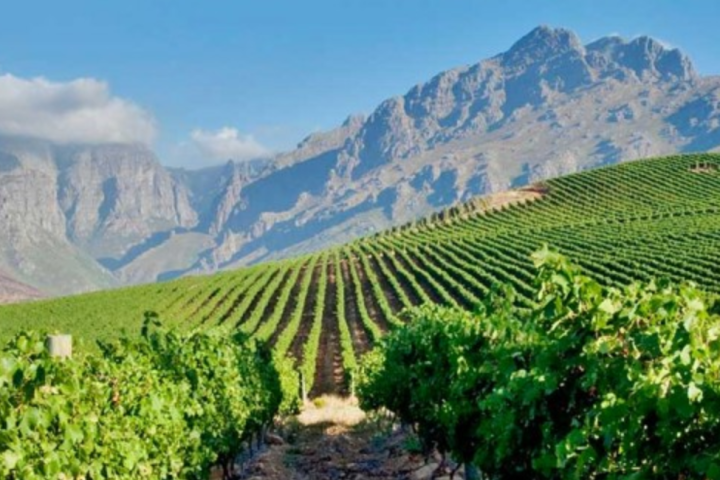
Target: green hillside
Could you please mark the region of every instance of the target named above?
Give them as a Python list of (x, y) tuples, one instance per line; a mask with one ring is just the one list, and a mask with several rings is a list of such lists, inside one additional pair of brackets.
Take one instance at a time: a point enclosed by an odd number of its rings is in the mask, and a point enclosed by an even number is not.
[(358, 355), (368, 350), (379, 336), (399, 322), (394, 315), (406, 306), (432, 302), (471, 308), (495, 282), (511, 283), (518, 290), (520, 306), (532, 305), (534, 271), (529, 254), (548, 242), (602, 284), (619, 284), (659, 277), (693, 281), (709, 291), (720, 291), (720, 270), (716, 269), (720, 240), (720, 155), (706, 154), (642, 160), (545, 181), (517, 194), (518, 202), (494, 208), (492, 202), (474, 201), (421, 221), (318, 254), (213, 275), (0, 308), (0, 341), (25, 328), (70, 332), (90, 346), (95, 338), (115, 338), (122, 329), (138, 330), (145, 311), (156, 311), (166, 323), (184, 329), (217, 325), (240, 330), (270, 342), (280, 354), (294, 357), (312, 384), (314, 394), (340, 390), (348, 383), (340, 372), (353, 370)]

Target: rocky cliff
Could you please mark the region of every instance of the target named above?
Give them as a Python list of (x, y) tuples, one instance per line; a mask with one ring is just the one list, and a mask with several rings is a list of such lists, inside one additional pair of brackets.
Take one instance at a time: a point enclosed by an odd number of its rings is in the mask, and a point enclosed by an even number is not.
[(120, 283), (111, 270), (121, 263), (136, 250), (175, 229), (187, 230), (197, 224), (197, 213), (191, 208), (186, 187), (173, 179), (147, 148), (133, 145), (110, 145), (87, 147), (60, 147), (40, 142), (6, 140), (0, 141), (0, 216), (2, 220), (0, 258), (0, 266), (16, 278), (37, 287), (50, 294), (70, 293), (116, 285)]
[(508, 51), (478, 63), (448, 70), (396, 97), (388, 99), (366, 118), (356, 116), (352, 128), (329, 136), (337, 141), (303, 156), (301, 143), (291, 163), (237, 191), (223, 210), (232, 212), (215, 232), (218, 245), (206, 253), (196, 267), (201, 270), (219, 268), (305, 251), (404, 222), (475, 195), (487, 194), (541, 179), (592, 167), (666, 153), (715, 149), (720, 143), (717, 114), (720, 78), (698, 76), (688, 56), (646, 36), (627, 41), (618, 37), (603, 38), (586, 45), (571, 31), (540, 26), (514, 44)]

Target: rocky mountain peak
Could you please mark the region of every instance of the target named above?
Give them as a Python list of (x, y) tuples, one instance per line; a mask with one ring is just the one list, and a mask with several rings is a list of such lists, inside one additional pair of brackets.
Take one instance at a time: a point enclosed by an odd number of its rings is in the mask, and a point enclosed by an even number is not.
[(613, 36), (600, 39), (586, 46), (591, 63), (598, 65), (598, 61), (607, 70), (614, 69), (615, 77), (618, 69), (625, 69), (631, 72), (639, 79), (648, 79), (655, 78), (667, 81), (691, 81), (698, 77), (690, 58), (678, 49), (668, 47), (660, 41), (648, 36), (640, 36), (629, 41), (617, 36)]
[(349, 128), (354, 130), (358, 130), (363, 125), (366, 120), (366, 116), (363, 114), (353, 114), (348, 116), (342, 124), (342, 128)]
[(563, 100), (563, 96), (594, 86), (606, 85), (612, 81), (625, 85), (644, 83), (688, 81), (695, 78), (695, 72), (689, 59), (677, 49), (670, 49), (661, 42), (646, 36), (628, 40), (615, 36), (605, 37), (585, 46), (573, 31), (543, 25), (534, 29), (519, 40), (506, 52), (472, 66), (458, 67), (438, 74), (427, 82), (416, 85), (404, 95), (386, 99), (364, 122), (362, 118), (344, 122), (342, 129), (351, 124), (358, 126), (358, 137), (344, 146), (345, 153), (338, 172), (352, 171), (353, 179), (391, 161), (409, 157), (450, 140), (484, 132), (515, 120), (527, 112), (527, 107), (536, 109)]
[(505, 65), (509, 66), (524, 67), (534, 63), (547, 60), (555, 56), (563, 54), (570, 51), (583, 51), (583, 46), (580, 40), (575, 33), (569, 30), (560, 28), (553, 28), (543, 25), (534, 29), (515, 43), (506, 53), (502, 54), (502, 60)]
[(634, 70), (639, 77), (649, 74), (658, 76), (664, 79), (692, 79), (695, 75), (694, 69), (690, 60), (677, 49), (668, 49), (661, 42), (646, 36), (641, 36), (627, 43), (619, 51), (619, 61), (626, 66)]

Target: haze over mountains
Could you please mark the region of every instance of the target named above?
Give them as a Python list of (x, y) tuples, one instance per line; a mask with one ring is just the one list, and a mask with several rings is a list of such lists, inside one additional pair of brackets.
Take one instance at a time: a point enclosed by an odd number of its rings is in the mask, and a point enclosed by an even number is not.
[(316, 249), (399, 224), (470, 197), (500, 191), (548, 177), (627, 160), (676, 152), (716, 150), (720, 147), (720, 77), (699, 77), (687, 55), (645, 36), (630, 40), (610, 36), (585, 45), (569, 30), (539, 27), (515, 43), (508, 51), (473, 65), (454, 68), (383, 102), (369, 117), (351, 116), (335, 130), (311, 135), (294, 150), (269, 160), (228, 164), (198, 171), (166, 169), (146, 146), (122, 144), (60, 146), (46, 141), (11, 138), (0, 139), (0, 272), (49, 294), (62, 294), (228, 268)]

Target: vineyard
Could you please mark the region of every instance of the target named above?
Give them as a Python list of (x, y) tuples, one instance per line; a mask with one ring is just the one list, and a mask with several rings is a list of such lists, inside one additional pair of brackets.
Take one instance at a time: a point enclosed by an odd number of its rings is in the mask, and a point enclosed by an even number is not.
[(4, 307), (0, 308), (0, 340), (6, 340), (22, 329), (39, 329), (71, 333), (92, 350), (95, 339), (113, 340), (124, 330), (138, 332), (146, 311), (156, 312), (166, 326), (187, 330), (213, 327), (240, 332), (268, 342), (279, 356), (293, 358), (297, 370), (302, 371), (311, 397), (329, 392), (346, 392), (351, 389), (358, 360), (382, 335), (402, 323), (399, 311), (428, 302), (472, 310), (496, 282), (514, 286), (518, 308), (533, 308), (535, 270), (529, 255), (547, 242), (603, 286), (615, 286), (662, 277), (675, 281), (692, 281), (712, 292), (720, 292), (720, 271), (716, 268), (720, 245), (720, 156), (707, 154), (643, 160), (562, 177), (528, 187), (525, 200), (497, 206), (481, 198), (415, 222), (334, 249), (284, 261), (272, 262), (204, 277), (191, 277), (168, 282)]
[(357, 376), (357, 393), (365, 410), (387, 409), (406, 425), (412, 425), (426, 453), (435, 451), (465, 464), (465, 478), (522, 479), (720, 479), (720, 381), (720, 319), (717, 296), (688, 283), (675, 284), (664, 280), (636, 282), (620, 288), (604, 286), (586, 276), (559, 254), (546, 247), (532, 254), (536, 268), (534, 306), (528, 309), (515, 304), (513, 287), (495, 288), (474, 312), (429, 304), (402, 312), (407, 325), (390, 333), (380, 345), (361, 360)]

